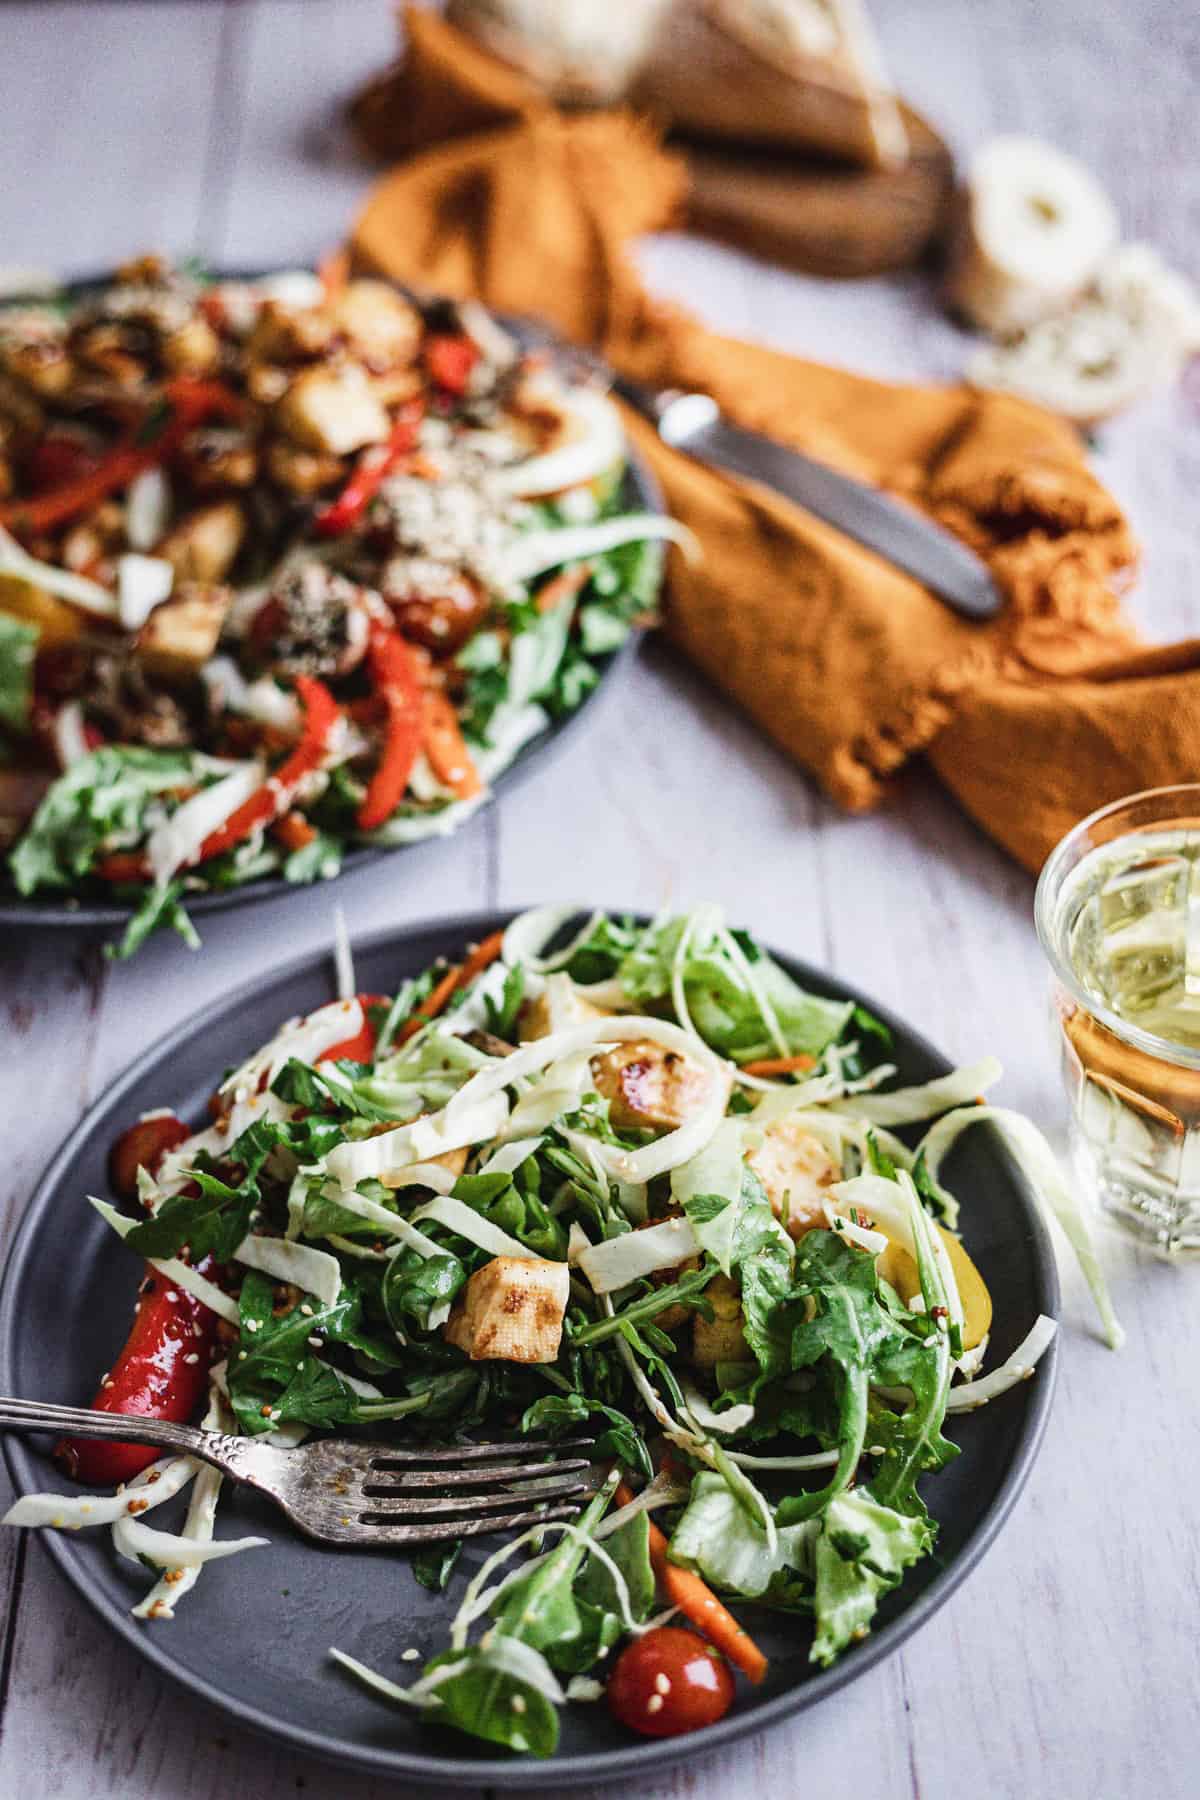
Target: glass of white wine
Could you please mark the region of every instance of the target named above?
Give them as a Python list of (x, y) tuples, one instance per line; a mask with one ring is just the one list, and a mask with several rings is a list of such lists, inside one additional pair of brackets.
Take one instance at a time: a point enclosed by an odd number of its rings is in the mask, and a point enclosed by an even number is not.
[(1200, 783), (1143, 792), (1110, 805), (1084, 819), (1057, 845), (1041, 873), (1035, 905), (1038, 934), (1052, 968), (1052, 999), (1071, 1111), (1073, 1156), (1115, 1222), (1166, 1257), (1200, 1256)]

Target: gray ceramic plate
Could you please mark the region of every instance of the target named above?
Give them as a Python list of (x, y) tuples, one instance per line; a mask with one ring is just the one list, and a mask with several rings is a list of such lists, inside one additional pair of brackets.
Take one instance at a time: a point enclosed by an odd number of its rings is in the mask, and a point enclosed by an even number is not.
[[(128, 1615), (146, 1583), (114, 1556), (107, 1533), (44, 1534), (39, 1541), (60, 1571), (97, 1614), (156, 1668), (241, 1723), (317, 1756), (398, 1778), (470, 1785), (553, 1786), (641, 1774), (784, 1718), (841, 1687), (897, 1648), (964, 1580), (1000, 1528), (1029, 1471), (1049, 1412), (1056, 1371), (1053, 1345), (1034, 1378), (991, 1407), (955, 1419), (950, 1430), (964, 1454), (924, 1486), (941, 1530), (938, 1549), (885, 1602), (877, 1632), (830, 1671), (818, 1671), (807, 1662), (811, 1633), (803, 1620), (759, 1614), (752, 1626), (772, 1658), (764, 1686), (741, 1692), (730, 1716), (704, 1733), (663, 1743), (632, 1740), (598, 1704), (566, 1708), (560, 1750), (548, 1763), (497, 1755), (461, 1736), (430, 1728), (358, 1686), (327, 1659), (332, 1644), (402, 1681), (416, 1665), (399, 1661), (402, 1650), (417, 1646), (423, 1658), (444, 1646), (462, 1575), (444, 1596), (424, 1591), (396, 1556), (315, 1549), (250, 1494), (223, 1498), (220, 1532), (267, 1534), (271, 1547), (212, 1565), (173, 1624), (144, 1625)], [(87, 1192), (107, 1193), (106, 1156), (114, 1137), (144, 1110), (170, 1104), (185, 1118), (201, 1119), (216, 1075), (255, 1049), (277, 1020), (308, 1011), (332, 997), (328, 959), (310, 955), (262, 983), (206, 1009), (145, 1053), (72, 1132), (36, 1192), (15, 1240), (0, 1295), (0, 1392), (84, 1405), (127, 1331), (139, 1270), (83, 1200)], [(970, 1196), (964, 1238), (989, 1283), (997, 1307), (990, 1359), (1007, 1357), (1039, 1313), (1056, 1314), (1058, 1294), (1052, 1251), (1031, 1196), (999, 1143), (982, 1130), (962, 1140), (949, 1166), (949, 1185)], [(486, 935), (506, 918), (474, 915), (365, 940), (354, 952), (359, 987), (389, 993), (402, 978)], [(17, 1491), (62, 1486), (41, 1441), (8, 1437), (2, 1446)], [(918, 1082), (946, 1072), (947, 1061), (902, 1023), (867, 1001), (892, 1026), (902, 1078)], [(840, 997), (848, 990), (801, 963), (779, 959), (803, 984)]]
[[(27, 897), (19, 895), (8, 880), (6, 860), (0, 855), (0, 926), (70, 928), (78, 931), (125, 926), (131, 915), (131, 907), (107, 900), (99, 883), (92, 894), (78, 899), (49, 893)], [(595, 658), (601, 682), (576, 710), (558, 719), (523, 748), (491, 786), (498, 799), (550, 759), (584, 718), (593, 719), (602, 693), (611, 690), (611, 680), (636, 652), (637, 634), (633, 633), (615, 652)], [(187, 911), (198, 916), (288, 895), (298, 890), (278, 875), (223, 890), (197, 893), (187, 898)], [(631, 448), (621, 496), (628, 511), (662, 512), (663, 496), (653, 475)], [(365, 847), (349, 850), (342, 859), (343, 875), (376, 862), (382, 857), (419, 852), (425, 843), (441, 841), (436, 838), (390, 849)], [(544, 331), (516, 318), (502, 320), (519, 339), (553, 349), (557, 342)], [(106, 278), (95, 276), (66, 284), (65, 292), (84, 293)], [(228, 279), (253, 278), (255, 272), (225, 270)], [(562, 355), (569, 359), (578, 353), (558, 342)]]

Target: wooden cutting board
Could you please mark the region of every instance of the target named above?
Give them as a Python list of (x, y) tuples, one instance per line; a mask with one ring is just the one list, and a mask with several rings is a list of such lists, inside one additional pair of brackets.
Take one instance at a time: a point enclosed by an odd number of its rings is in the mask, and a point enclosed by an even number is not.
[(943, 229), (954, 187), (954, 164), (948, 147), (927, 122), (906, 106), (901, 107), (913, 154), (904, 166), (886, 169), (864, 169), (790, 154), (730, 149), (723, 145), (676, 140), (673, 145), (686, 155), (691, 179), (688, 218), (695, 229), (804, 272), (830, 277), (865, 277), (915, 264), (930, 249)]

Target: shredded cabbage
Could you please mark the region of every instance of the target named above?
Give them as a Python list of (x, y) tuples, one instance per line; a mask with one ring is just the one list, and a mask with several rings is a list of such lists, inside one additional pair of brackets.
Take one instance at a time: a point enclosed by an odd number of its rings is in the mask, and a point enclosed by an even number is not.
[(955, 1111), (938, 1120), (927, 1132), (918, 1150), (932, 1179), (936, 1181), (941, 1162), (959, 1136), (976, 1123), (993, 1124), (1026, 1175), (1038, 1200), (1062, 1229), (1075, 1254), (1097, 1309), (1109, 1348), (1120, 1349), (1126, 1334), (1117, 1319), (1086, 1215), (1061, 1170), (1057, 1157), (1041, 1132), (1027, 1117), (1009, 1109), (978, 1105)]

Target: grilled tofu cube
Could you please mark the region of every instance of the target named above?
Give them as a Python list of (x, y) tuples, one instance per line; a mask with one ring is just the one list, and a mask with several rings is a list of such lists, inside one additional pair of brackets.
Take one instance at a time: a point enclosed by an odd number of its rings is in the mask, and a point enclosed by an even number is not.
[(177, 587), (171, 598), (152, 610), (136, 641), (135, 652), (149, 668), (166, 676), (191, 674), (214, 654), (232, 599), (231, 589), (189, 582)]
[(423, 334), (422, 318), (414, 307), (385, 282), (371, 279), (357, 279), (349, 283), (332, 305), (333, 316), (354, 350), (373, 369), (382, 370), (413, 362)]
[(753, 1360), (743, 1330), (744, 1318), (738, 1289), (729, 1277), (718, 1273), (705, 1289), (705, 1296), (713, 1308), (714, 1317), (711, 1322), (700, 1313), (694, 1314), (692, 1355), (695, 1365), (713, 1368), (717, 1363)]
[(569, 976), (558, 973), (548, 976), (542, 993), (522, 1005), (518, 1018), (518, 1038), (522, 1043), (542, 1038), (590, 1019), (600, 1019), (612, 1015), (585, 999)]
[(373, 392), (363, 369), (354, 363), (337, 368), (319, 366), (298, 375), (276, 407), (276, 418), (284, 433), (308, 449), (344, 455), (370, 444), (384, 442), (390, 431), (389, 415)]
[(666, 1048), (656, 1042), (642, 1040), (620, 1044), (591, 1061), (596, 1091), (610, 1101), (609, 1118), (616, 1129), (645, 1128), (661, 1131), (675, 1130), (709, 1099), (712, 1077), (704, 1067), (683, 1054)]
[(823, 1206), (830, 1186), (841, 1178), (841, 1172), (820, 1139), (792, 1119), (780, 1118), (766, 1127), (762, 1143), (745, 1159), (761, 1180), (777, 1218), (784, 1215), (786, 1199), (787, 1229), (795, 1239), (809, 1229), (827, 1224)]
[(499, 1256), (471, 1275), (462, 1298), (454, 1307), (444, 1328), (445, 1339), (466, 1352), (472, 1360), (504, 1360), (528, 1364), (553, 1362), (558, 1354), (569, 1287), (569, 1269), (567, 1263)]
[(236, 500), (228, 499), (210, 504), (193, 511), (172, 528), (155, 552), (173, 565), (178, 579), (206, 583), (222, 582), (233, 563), (245, 537), (246, 521), (241, 507)]

